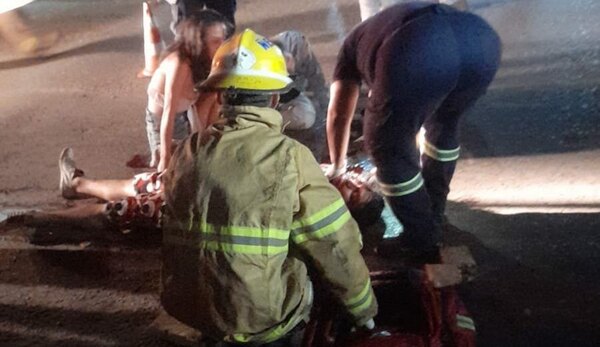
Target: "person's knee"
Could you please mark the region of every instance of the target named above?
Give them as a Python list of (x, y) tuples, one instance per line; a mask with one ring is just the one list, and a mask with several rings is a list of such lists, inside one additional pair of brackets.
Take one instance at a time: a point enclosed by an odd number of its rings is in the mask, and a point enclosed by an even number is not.
[(449, 124), (445, 126), (441, 125), (433, 127), (429, 127), (425, 130), (424, 141), (425, 142), (420, 145), (426, 148), (429, 147), (437, 151), (442, 151), (442, 153), (446, 153), (450, 151), (456, 150), (459, 146), (457, 127), (457, 124)]
[(314, 125), (316, 117), (316, 111), (310, 100), (304, 96), (301, 95), (291, 101), (280, 106), (280, 111), (282, 115), (284, 125), (287, 129), (294, 130), (302, 130), (311, 128)]
[(281, 32), (272, 38), (273, 43), (274, 43), (282, 48), (281, 46), (285, 46), (286, 50), (290, 50), (299, 44), (303, 43), (305, 39), (304, 35), (300, 32), (295, 30), (289, 30)]

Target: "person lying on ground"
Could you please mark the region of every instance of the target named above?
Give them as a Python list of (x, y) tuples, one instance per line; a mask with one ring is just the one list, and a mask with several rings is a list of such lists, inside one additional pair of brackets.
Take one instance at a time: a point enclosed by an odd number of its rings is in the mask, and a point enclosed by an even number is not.
[[(44, 225), (43, 221), (51, 220), (79, 227), (85, 227), (87, 216), (91, 227), (97, 227), (99, 219), (122, 230), (127, 230), (137, 226), (152, 226), (160, 228), (162, 215), (161, 210), (164, 200), (162, 192), (162, 175), (156, 172), (147, 172), (138, 174), (126, 179), (94, 179), (85, 176), (84, 171), (77, 166), (74, 157), (74, 150), (68, 147), (61, 151), (58, 162), (60, 174), (59, 185), (59, 190), (63, 199), (74, 200), (94, 198), (102, 201), (98, 203), (76, 206), (66, 210), (48, 211), (43, 211), (36, 214), (37, 221), (36, 225)], [(383, 199), (372, 186), (373, 173), (365, 175), (361, 166), (357, 165), (346, 170), (345, 174), (338, 177), (331, 182), (339, 191), (353, 217), (361, 228), (371, 226), (380, 217), (383, 206)], [(322, 169), (326, 171), (329, 164), (321, 164)]]
[[(384, 201), (382, 196), (377, 191), (375, 179), (375, 171), (370, 168), (371, 164), (366, 160), (359, 161), (354, 158), (348, 158), (355, 161), (355, 164), (349, 164), (344, 173), (331, 180), (331, 184), (335, 186), (342, 196), (350, 212), (361, 228), (361, 232), (374, 224), (380, 219), (384, 206)], [(326, 173), (332, 164), (321, 164), (321, 169)]]
[(126, 232), (135, 229), (160, 229), (162, 208), (164, 199), (162, 192), (161, 175), (156, 172), (149, 172), (138, 174), (129, 179), (114, 179), (100, 180), (87, 178), (82, 170), (77, 167), (73, 158), (73, 149), (66, 148), (61, 151), (58, 164), (60, 173), (59, 186), (62, 197), (69, 200), (95, 198), (101, 200), (96, 203), (78, 204), (72, 208), (47, 211), (38, 211), (15, 217), (22, 219), (25, 225), (33, 227), (58, 226), (70, 228)]

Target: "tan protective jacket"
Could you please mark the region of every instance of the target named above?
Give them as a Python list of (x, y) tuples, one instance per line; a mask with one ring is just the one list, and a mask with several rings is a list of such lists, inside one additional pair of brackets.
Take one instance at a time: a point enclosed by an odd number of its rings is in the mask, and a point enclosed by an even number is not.
[(231, 110), (238, 115), (210, 128), (201, 135), (194, 134), (179, 147), (164, 178), (166, 207), (164, 219), (162, 288), (161, 301), (168, 313), (214, 338), (240, 342), (269, 342), (280, 338), (308, 316), (312, 299), (312, 290), (304, 261), (310, 261), (359, 325), (376, 315), (377, 305), (370, 284), (368, 270), (359, 252), (362, 245), (358, 227), (350, 215), (338, 191), (328, 182), (311, 153), (305, 146), (281, 134), (281, 115), (271, 108), (236, 107)]

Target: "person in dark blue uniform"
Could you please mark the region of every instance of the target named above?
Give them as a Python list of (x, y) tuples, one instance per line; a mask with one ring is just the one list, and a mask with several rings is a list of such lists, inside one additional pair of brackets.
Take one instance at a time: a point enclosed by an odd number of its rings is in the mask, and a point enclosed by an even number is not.
[[(474, 14), (461, 11), (446, 5), (421, 2), (410, 2), (389, 7), (355, 27), (345, 40), (339, 52), (333, 78), (327, 124), (327, 135), (332, 166), (326, 173), (331, 180), (344, 172), (350, 128), (362, 82), (370, 89), (363, 121), (365, 147), (377, 168), (377, 178), (380, 190), (405, 229), (400, 242), (402, 247), (423, 255), (429, 261), (437, 259), (447, 195), (459, 153), (457, 131), (459, 119), (486, 91), (498, 68), (501, 54), (501, 43), (497, 34), (486, 21)], [(426, 130), (423, 156), (417, 146), (416, 137), (422, 126)]]

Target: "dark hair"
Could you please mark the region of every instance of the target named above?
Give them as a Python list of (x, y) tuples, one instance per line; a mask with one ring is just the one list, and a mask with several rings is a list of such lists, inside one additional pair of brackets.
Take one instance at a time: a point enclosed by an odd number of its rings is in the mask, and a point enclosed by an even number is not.
[(181, 60), (189, 60), (190, 66), (192, 70), (192, 77), (195, 84), (205, 79), (209, 75), (211, 64), (211, 58), (206, 56), (203, 45), (206, 29), (216, 24), (220, 24), (224, 25), (226, 37), (230, 35), (231, 25), (221, 14), (213, 10), (208, 9), (195, 12), (177, 25), (177, 34), (173, 43), (167, 48), (163, 54), (163, 59), (170, 53), (177, 52), (178, 56)]
[(371, 225), (376, 223), (380, 217), (382, 212), (384, 208), (384, 201), (382, 197), (378, 194), (372, 193), (370, 198), (368, 202), (355, 206), (349, 206), (349, 210), (353, 218), (354, 218), (361, 228), (367, 227)]

